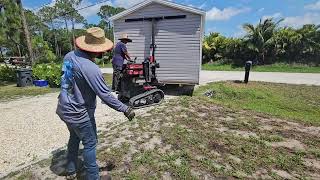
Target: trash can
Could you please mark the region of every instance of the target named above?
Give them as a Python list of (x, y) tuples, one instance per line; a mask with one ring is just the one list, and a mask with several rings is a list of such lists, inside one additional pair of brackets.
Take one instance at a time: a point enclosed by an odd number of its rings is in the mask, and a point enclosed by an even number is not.
[(17, 72), (17, 86), (20, 87), (32, 86), (33, 84), (32, 74), (32, 70), (30, 69), (18, 69)]

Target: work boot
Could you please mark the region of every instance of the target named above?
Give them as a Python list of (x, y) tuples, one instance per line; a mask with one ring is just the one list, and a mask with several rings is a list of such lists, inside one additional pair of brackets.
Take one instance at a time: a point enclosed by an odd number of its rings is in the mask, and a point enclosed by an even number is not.
[(100, 180), (111, 180), (112, 179), (110, 175), (105, 171), (101, 171), (103, 172), (100, 172)]

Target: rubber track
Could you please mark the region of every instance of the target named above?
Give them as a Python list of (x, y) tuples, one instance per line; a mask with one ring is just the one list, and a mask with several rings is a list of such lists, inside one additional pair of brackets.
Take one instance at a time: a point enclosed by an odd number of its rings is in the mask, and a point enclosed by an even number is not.
[[(162, 90), (158, 89), (153, 89), (155, 90), (151, 90), (146, 92), (133, 97), (129, 100), (129, 104), (132, 108), (136, 109), (148, 107), (156, 105), (161, 104), (164, 99), (164, 92)], [(147, 105), (135, 107), (134, 104), (134, 102), (140, 99), (148, 96), (152, 94), (154, 94), (155, 93), (160, 93), (162, 98), (161, 98), (160, 102)]]

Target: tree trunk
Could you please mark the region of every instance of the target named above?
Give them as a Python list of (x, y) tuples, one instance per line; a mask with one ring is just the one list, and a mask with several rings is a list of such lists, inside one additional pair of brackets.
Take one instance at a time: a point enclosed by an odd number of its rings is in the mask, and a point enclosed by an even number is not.
[(58, 50), (59, 52), (58, 47), (57, 39), (56, 30), (53, 23), (53, 21), (51, 18), (51, 25), (53, 32), (54, 36), (55, 48), (55, 53), (57, 57), (58, 55)]
[(75, 31), (75, 25), (73, 17), (72, 19), (72, 38), (74, 51), (76, 49), (75, 38), (74, 29)]
[(20, 48), (19, 44), (16, 44), (18, 51), (19, 56), (22, 57), (21, 49)]
[(24, 12), (24, 8), (23, 8), (21, 0), (17, 0), (17, 4), (19, 5), (21, 13), (21, 16), (23, 27), (24, 32), (27, 43), (28, 53), (29, 51), (29, 57), (32, 65), (34, 60), (33, 54), (31, 40), (29, 31)]
[(68, 25), (67, 20), (68, 19), (64, 18), (66, 29), (67, 35), (70, 45), (70, 52), (72, 49), (72, 42), (70, 41), (69, 34)]
[(0, 52), (1, 58), (5, 57), (3, 55), (2, 47), (0, 47)]

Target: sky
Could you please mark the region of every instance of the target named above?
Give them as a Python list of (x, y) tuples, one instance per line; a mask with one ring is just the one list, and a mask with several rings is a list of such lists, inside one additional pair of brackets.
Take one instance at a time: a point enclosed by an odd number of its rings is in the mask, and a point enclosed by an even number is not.
[[(263, 19), (271, 17), (275, 19), (284, 19), (280, 25), (283, 26), (289, 26), (297, 28), (301, 27), (304, 24), (320, 24), (320, 0), (171, 0), (171, 1), (182, 4), (202, 9), (206, 12), (206, 28), (205, 30), (206, 34), (213, 32), (218, 32), (229, 37), (242, 37), (245, 33), (241, 26), (245, 23), (257, 24), (261, 18)], [(106, 4), (121, 7), (129, 8), (135, 4), (144, 0), (111, 0), (80, 11), (78, 12), (85, 17), (89, 23), (96, 23), (100, 20), (97, 14), (101, 5), (105, 5)], [(22, 0), (24, 7), (36, 11), (41, 7), (45, 5), (51, 5), (55, 3), (55, 0)], [(80, 6), (81, 7), (96, 4), (104, 0), (84, 0)]]

